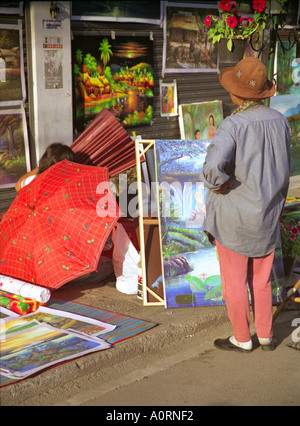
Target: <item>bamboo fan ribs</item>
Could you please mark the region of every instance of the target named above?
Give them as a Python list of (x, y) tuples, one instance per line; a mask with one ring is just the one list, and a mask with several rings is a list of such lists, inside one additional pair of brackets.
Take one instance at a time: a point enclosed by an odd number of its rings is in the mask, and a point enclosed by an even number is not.
[(75, 141), (70, 147), (76, 154), (78, 162), (89, 165), (105, 167), (109, 167), (109, 173), (110, 177), (117, 175), (132, 167), (136, 164), (135, 149), (135, 143), (115, 117), (115, 116), (104, 107), (91, 123)]

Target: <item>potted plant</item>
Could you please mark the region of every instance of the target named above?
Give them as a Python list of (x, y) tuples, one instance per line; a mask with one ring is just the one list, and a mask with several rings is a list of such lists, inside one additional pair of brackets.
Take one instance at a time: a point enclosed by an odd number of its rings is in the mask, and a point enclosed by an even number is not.
[(246, 40), (255, 32), (259, 29), (264, 29), (266, 25), (266, 21), (268, 16), (266, 11), (267, 5), (267, 0), (252, 0), (253, 18), (250, 16), (246, 17), (238, 14), (235, 1), (225, 0), (221, 0), (219, 6), (220, 16), (211, 15), (207, 15), (205, 21), (205, 25), (209, 28), (208, 33), (208, 39), (212, 39), (213, 44), (222, 40), (227, 41), (227, 50), (232, 51), (234, 47), (233, 39), (240, 40)]
[(280, 227), (281, 243), (283, 260), (284, 268), (285, 275), (288, 276), (292, 271), (295, 263), (297, 259), (300, 254), (300, 226), (299, 222), (297, 223), (295, 219), (290, 219), (286, 217), (281, 219), (280, 220)]

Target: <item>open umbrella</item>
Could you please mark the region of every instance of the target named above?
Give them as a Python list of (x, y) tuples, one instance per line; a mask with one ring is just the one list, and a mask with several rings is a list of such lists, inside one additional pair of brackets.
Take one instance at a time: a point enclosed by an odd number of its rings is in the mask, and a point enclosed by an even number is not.
[(121, 212), (118, 207), (108, 179), (108, 169), (83, 165), (65, 160), (56, 164), (37, 177), (28, 185), (21, 189), (0, 223), (0, 272), (5, 275), (53, 289), (57, 289), (68, 281), (97, 269), (98, 261), (106, 241)]

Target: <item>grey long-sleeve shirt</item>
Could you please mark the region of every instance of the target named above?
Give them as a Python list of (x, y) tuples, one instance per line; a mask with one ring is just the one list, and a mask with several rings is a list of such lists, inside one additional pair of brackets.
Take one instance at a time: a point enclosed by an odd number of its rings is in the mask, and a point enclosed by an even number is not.
[(263, 105), (256, 105), (240, 113), (226, 118), (219, 127), (212, 142), (209, 147), (200, 177), (206, 187), (217, 191), (229, 178), (229, 174), (233, 174), (232, 182), (233, 186), (225, 194), (216, 194), (209, 190), (206, 205), (207, 215), (204, 229), (224, 246), (237, 253), (251, 257), (259, 257), (264, 256), (272, 252), (276, 245), (276, 237), (279, 219), (283, 209), (288, 190), (290, 170), (290, 145), (291, 131), (287, 119), (279, 112)]

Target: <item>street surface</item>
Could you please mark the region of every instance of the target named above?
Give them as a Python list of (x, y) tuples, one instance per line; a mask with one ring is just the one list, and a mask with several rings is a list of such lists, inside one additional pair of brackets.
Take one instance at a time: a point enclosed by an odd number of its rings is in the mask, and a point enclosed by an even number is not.
[[(125, 362), (96, 371), (91, 374), (78, 379), (70, 377), (70, 381), (59, 388), (53, 389), (44, 389), (42, 393), (27, 399), (25, 391), (22, 395), (17, 395), (9, 401), (5, 398), (1, 405), (28, 406), (100, 406), (99, 419), (108, 421), (129, 420), (134, 424), (149, 420), (161, 420), (165, 417), (180, 416), (190, 416), (190, 420), (199, 420), (199, 411), (192, 407), (207, 406), (251, 406), (255, 405), (270, 406), (300, 406), (300, 351), (287, 346), (293, 339), (300, 339), (300, 310), (283, 311), (276, 320), (274, 329), (279, 345), (274, 352), (263, 352), (259, 347), (249, 354), (221, 351), (212, 346), (215, 338), (227, 338), (231, 333), (230, 323), (188, 336), (170, 345), (163, 346), (159, 352), (154, 353), (148, 351)], [(145, 405), (147, 413), (137, 409)], [(125, 412), (129, 418), (124, 417)]]

